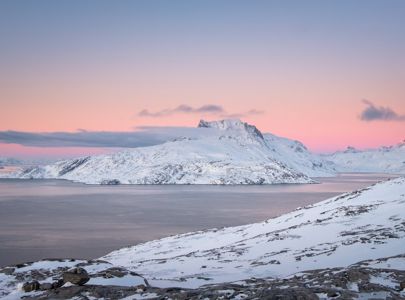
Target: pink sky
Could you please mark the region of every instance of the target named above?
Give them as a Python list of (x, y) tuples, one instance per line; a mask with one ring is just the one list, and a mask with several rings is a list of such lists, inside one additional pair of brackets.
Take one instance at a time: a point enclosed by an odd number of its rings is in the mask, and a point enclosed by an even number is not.
[[(394, 80), (388, 81), (385, 75), (375, 75), (367, 80), (355, 81), (342, 73), (335, 81), (319, 76), (290, 73), (287, 78), (282, 78), (263, 76), (250, 80), (244, 76), (237, 75), (218, 75), (211, 77), (206, 74), (204, 81), (200, 73), (197, 78), (183, 74), (163, 79), (152, 75), (132, 80), (124, 71), (120, 79), (113, 80), (104, 74), (88, 77), (89, 74), (67, 77), (62, 74), (46, 74), (38, 78), (34, 76), (13, 82), (1, 89), (1, 99), (8, 99), (1, 104), (0, 119), (0, 130), (9, 130), (35, 132), (74, 131), (81, 129), (92, 131), (130, 131), (139, 126), (196, 126), (200, 118), (221, 119), (221, 114), (189, 114), (181, 113), (155, 118), (138, 116), (139, 111), (146, 109), (152, 112), (174, 108), (181, 104), (187, 104), (194, 107), (210, 104), (220, 105), (230, 114), (243, 113), (252, 109), (263, 111), (262, 114), (245, 116), (241, 119), (255, 125), (262, 131), (300, 140), (312, 150), (319, 152), (340, 150), (349, 145), (359, 148), (367, 148), (395, 144), (405, 139), (405, 122), (395, 121), (374, 121), (366, 122), (359, 119), (359, 115), (366, 106), (361, 100), (365, 98), (371, 100), (378, 106), (388, 106), (400, 114), (405, 114), (405, 92), (402, 83)], [(98, 153), (104, 151), (99, 149), (49, 149), (17, 146), (0, 144), (0, 155), (37, 155), (72, 156), (83, 153)]]
[[(273, 95), (265, 97), (257, 91), (257, 95), (250, 95), (254, 100), (244, 101), (243, 94), (248, 92), (239, 89), (239, 95), (234, 90), (228, 95), (222, 93), (222, 101), (212, 103), (220, 104), (230, 113), (242, 113), (251, 109), (264, 110), (262, 114), (243, 117), (242, 120), (254, 124), (263, 132), (271, 132), (278, 135), (300, 140), (312, 150), (318, 152), (329, 152), (342, 149), (349, 145), (359, 148), (367, 148), (395, 144), (405, 139), (405, 122), (378, 121), (366, 122), (358, 118), (365, 105), (360, 101), (338, 101), (339, 95), (328, 97), (328, 101), (322, 101), (326, 95), (311, 93), (300, 101), (296, 101), (296, 95), (287, 91), (277, 96), (278, 102), (266, 99), (277, 98)], [(85, 99), (71, 104), (70, 98), (74, 95), (59, 96), (56, 103), (55, 96), (48, 91), (41, 95), (41, 99), (24, 104), (25, 109), (21, 110), (21, 105), (14, 103), (2, 107), (0, 130), (10, 130), (36, 132), (75, 131), (80, 128), (92, 131), (131, 131), (138, 126), (196, 126), (200, 118), (214, 120), (222, 117), (214, 114), (176, 114), (154, 118), (137, 116), (137, 112), (145, 108), (151, 111), (158, 111), (164, 108), (173, 108), (186, 101), (169, 103), (165, 98), (168, 94), (161, 97), (159, 102), (152, 90), (148, 101), (141, 103), (129, 100), (137, 97), (135, 92), (131, 91), (126, 95), (120, 90), (121, 96), (120, 101), (111, 101), (108, 93), (102, 93), (103, 88), (88, 89), (86, 94), (91, 94), (90, 98), (99, 98), (99, 105)], [(50, 148), (28, 147), (10, 144), (0, 144), (0, 156), (45, 156), (60, 157), (104, 153), (106, 149), (88, 148)], [(405, 111), (404, 104), (393, 101), (384, 103), (399, 112)], [(202, 90), (199, 94), (201, 98), (213, 99), (213, 95), (204, 95)], [(169, 98), (180, 98), (181, 91), (177, 91)], [(197, 101), (191, 104), (197, 107), (206, 103)], [(263, 91), (264, 95), (272, 92)], [(30, 91), (31, 98), (35, 94)]]
[[(357, 1), (328, 2), (315, 0), (307, 2), (298, 1), (293, 5), (270, 1), (227, 1), (177, 2), (173, 4), (163, 1), (156, 5), (141, 1), (84, 5), (79, 1), (72, 1), (61, 6), (52, 2), (30, 3), (23, 7), (8, 1), (0, 9), (0, 26), (8, 29), (0, 32), (0, 131), (10, 130), (33, 132), (75, 131), (81, 129), (92, 131), (130, 131), (139, 126), (196, 126), (200, 118), (221, 119), (220, 114), (176, 114), (155, 118), (138, 116), (139, 111), (146, 109), (153, 112), (169, 109), (185, 104), (196, 108), (209, 104), (220, 105), (230, 114), (239, 114), (254, 109), (265, 113), (246, 116), (243, 120), (255, 125), (262, 131), (300, 140), (312, 150), (319, 152), (343, 149), (348, 145), (364, 148), (395, 144), (405, 139), (405, 121), (395, 120), (362, 121), (359, 116), (366, 106), (361, 100), (366, 99), (378, 106), (389, 107), (399, 116), (405, 115), (405, 36), (403, 32), (405, 6), (403, 2)], [(63, 148), (38, 148), (0, 144), (0, 155), (57, 156), (104, 152), (104, 149)]]

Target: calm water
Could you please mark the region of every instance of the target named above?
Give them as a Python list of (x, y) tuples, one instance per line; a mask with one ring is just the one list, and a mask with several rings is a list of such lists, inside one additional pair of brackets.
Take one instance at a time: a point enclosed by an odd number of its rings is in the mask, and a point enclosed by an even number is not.
[(101, 256), (114, 249), (178, 233), (210, 228), (245, 224), (264, 220), (293, 210), (297, 207), (317, 202), (341, 193), (363, 187), (392, 176), (377, 174), (344, 174), (335, 178), (320, 178), (321, 184), (301, 185), (233, 186), (92, 186), (56, 180), (24, 180), (0, 179), (0, 266), (52, 257), (92, 258)]

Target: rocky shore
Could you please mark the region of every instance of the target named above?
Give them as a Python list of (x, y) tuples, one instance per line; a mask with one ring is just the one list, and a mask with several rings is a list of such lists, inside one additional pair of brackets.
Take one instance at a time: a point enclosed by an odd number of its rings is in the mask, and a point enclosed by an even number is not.
[[(5, 299), (124, 299), (260, 299), (381, 299), (405, 299), (405, 254), (393, 257), (364, 261), (345, 268), (333, 268), (305, 271), (283, 279), (269, 278), (252, 278), (237, 282), (206, 285), (195, 289), (179, 288), (160, 288), (151, 286), (148, 281), (138, 274), (121, 267), (108, 267), (109, 263), (98, 260), (83, 261), (71, 260), (44, 260), (39, 262), (23, 264), (0, 269), (1, 276), (10, 276), (10, 285), (19, 287), (18, 291), (5, 296)], [(55, 266), (52, 268), (37, 268), (40, 263), (44, 266)]]

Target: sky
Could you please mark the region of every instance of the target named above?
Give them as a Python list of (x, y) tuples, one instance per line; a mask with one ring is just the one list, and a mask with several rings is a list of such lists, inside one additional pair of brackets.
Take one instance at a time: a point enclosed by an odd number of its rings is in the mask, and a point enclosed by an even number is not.
[(405, 138), (405, 0), (280, 1), (198, 0), (149, 0), (125, 1), (81, 0), (39, 1), (1, 0), (0, 6), (0, 156), (71, 156), (109, 152), (124, 138), (137, 139), (139, 147), (156, 138), (156, 131), (144, 131), (145, 127), (195, 127), (201, 118), (211, 120), (230, 118), (238, 118), (255, 125), (261, 130), (301, 141), (315, 152), (330, 152), (343, 149), (350, 145), (361, 149), (396, 144)]

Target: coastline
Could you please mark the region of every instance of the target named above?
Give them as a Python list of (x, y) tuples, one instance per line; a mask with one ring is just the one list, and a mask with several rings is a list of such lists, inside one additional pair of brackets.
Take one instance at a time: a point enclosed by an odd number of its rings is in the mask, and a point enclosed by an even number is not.
[[(163, 295), (203, 295), (208, 292), (213, 293), (223, 293), (224, 289), (233, 286), (232, 294), (245, 294), (249, 297), (262, 293), (280, 292), (279, 287), (284, 286), (282, 293), (306, 295), (304, 299), (316, 296), (338, 294), (353, 298), (365, 293), (381, 295), (403, 296), (401, 289), (405, 269), (404, 253), (396, 253), (405, 238), (399, 207), (404, 207), (405, 178), (398, 178), (374, 185), (364, 189), (338, 196), (261, 223), (229, 228), (179, 235), (112, 252), (99, 260), (87, 261), (70, 261), (69, 267), (63, 267), (68, 261), (59, 261), (59, 266), (49, 273), (54, 277), (75, 265), (88, 268), (91, 278), (102, 278), (103, 284), (91, 284), (80, 287), (69, 286), (54, 290), (42, 292), (41, 297), (57, 298), (56, 292), (61, 295), (89, 293), (110, 295), (115, 293), (128, 294), (129, 299), (137, 299), (134, 295), (142, 295), (151, 299), (156, 299)], [(285, 269), (285, 254), (273, 254), (268, 258), (258, 253), (266, 244), (257, 248), (257, 243), (270, 238), (273, 251), (278, 248), (277, 244), (288, 242), (291, 237), (296, 245), (297, 232), (306, 227), (327, 230), (331, 236), (324, 236), (331, 246), (322, 242), (322, 234), (316, 238), (312, 237), (311, 243), (319, 243), (325, 247), (319, 254), (317, 248), (310, 248), (301, 242), (291, 253), (295, 259), (295, 265), (303, 264), (301, 268), (290, 275), (274, 275), (268, 278), (269, 270)], [(167, 285), (180, 287), (175, 289), (159, 288), (155, 278), (160, 270), (170, 279), (170, 260), (176, 263), (178, 271), (187, 272)], [(133, 277), (142, 278), (145, 274), (148, 283), (142, 286), (122, 288), (110, 283), (122, 277), (124, 281)], [(220, 275), (222, 271), (210, 271), (222, 265), (224, 261), (227, 269), (236, 271), (235, 264), (245, 264), (239, 278), (234, 274), (230, 277)], [(243, 249), (242, 241), (249, 246), (262, 263), (251, 265), (251, 258), (244, 263), (247, 252), (239, 252), (238, 248)], [(331, 230), (343, 221), (351, 225), (352, 233), (347, 226), (336, 238)], [(206, 266), (192, 277), (194, 261), (198, 263), (203, 256)], [(234, 257), (231, 262), (223, 257), (218, 260), (213, 257), (210, 249), (222, 249), (220, 255)], [(365, 219), (372, 226), (377, 226), (378, 231), (357, 230)], [(109, 268), (121, 268), (120, 276), (104, 277)], [(380, 227), (385, 217), (381, 216), (382, 211), (387, 217), (392, 212), (397, 212), (397, 217), (391, 216), (384, 229)], [(28, 264), (19, 266), (30, 272), (27, 276), (32, 276), (32, 271), (45, 272)], [(319, 281), (327, 272), (331, 283), (319, 285)], [(313, 256), (317, 257), (316, 272), (308, 264)], [(190, 289), (184, 283), (189, 281), (198, 283), (196, 289)], [(301, 223), (300, 218), (311, 216), (313, 221)], [(204, 240), (203, 244), (189, 244), (200, 237)], [(342, 261), (340, 249), (345, 249), (346, 262)], [(387, 198), (382, 203), (378, 195), (385, 193)], [(208, 278), (213, 276), (220, 276), (213, 282)], [(394, 263), (382, 263), (392, 258)], [(5, 274), (5, 270), (11, 268), (3, 268), (0, 273)], [(356, 246), (358, 251), (348, 251)], [(267, 276), (263, 273), (259, 270), (267, 270)], [(379, 220), (371, 216), (380, 215)], [(262, 278), (251, 281), (251, 277)], [(222, 282), (236, 282), (236, 285)], [(343, 245), (335, 248), (335, 243)], [(152, 273), (144, 272), (149, 268)], [(347, 257), (347, 253), (351, 253), (352, 257)], [(347, 203), (344, 207), (339, 203)], [(194, 245), (199, 250), (193, 250)], [(132, 260), (136, 257), (138, 262)], [(372, 258), (366, 262), (361, 261)], [(11, 273), (17, 272), (15, 268)], [(391, 275), (386, 277), (388, 271)], [(35, 297), (41, 295), (31, 294)], [(230, 234), (237, 239), (232, 239)], [(332, 251), (327, 250), (329, 246)], [(335, 255), (340, 258), (336, 260)]]

